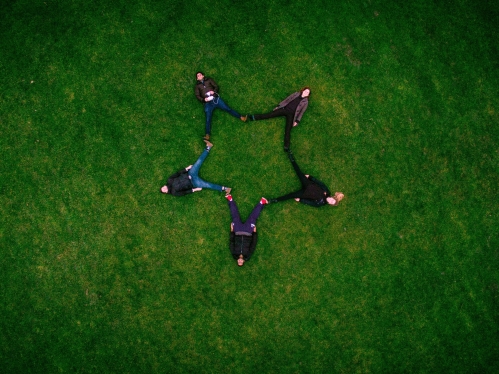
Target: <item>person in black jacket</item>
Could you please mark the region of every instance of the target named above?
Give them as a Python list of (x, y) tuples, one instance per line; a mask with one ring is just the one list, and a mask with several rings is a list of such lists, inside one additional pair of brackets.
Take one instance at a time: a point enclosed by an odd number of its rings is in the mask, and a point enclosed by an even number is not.
[(336, 192), (333, 197), (325, 184), (321, 181), (309, 175), (305, 175), (300, 169), (295, 160), (291, 151), (288, 151), (288, 156), (297, 175), (302, 185), (301, 189), (297, 191), (289, 193), (280, 197), (268, 200), (270, 203), (274, 203), (290, 199), (294, 199), (299, 202), (315, 207), (319, 207), (327, 204), (336, 206), (344, 198), (344, 194), (340, 192)]
[(179, 171), (168, 178), (167, 184), (161, 187), (161, 192), (167, 194), (171, 194), (174, 196), (183, 196), (195, 192), (200, 191), (204, 188), (220, 191), (224, 191), (230, 194), (231, 188), (205, 181), (198, 176), (199, 170), (201, 168), (202, 164), (208, 155), (213, 144), (206, 140), (205, 141), (206, 145), (205, 149), (194, 165), (191, 165)]
[(265, 204), (269, 203), (263, 196), (257, 205), (256, 205), (246, 221), (247, 222), (242, 223), (237, 206), (231, 195), (227, 193), (226, 198), (227, 198), (232, 220), (230, 235), (230, 250), (233, 258), (237, 260), (238, 266), (243, 266), (245, 262), (249, 260), (253, 253), (256, 247), (258, 236), (256, 228), (256, 222)]
[(292, 94), (278, 104), (271, 112), (263, 114), (249, 114), (248, 116), (250, 120), (261, 120), (279, 117), (286, 117), (286, 122), (284, 140), (284, 150), (287, 151), (290, 147), (290, 139), (291, 129), (299, 124), (304, 113), (308, 106), (308, 102), (311, 91), (309, 87), (304, 87), (299, 91)]
[(247, 118), (246, 116), (242, 116), (226, 104), (219, 95), (219, 87), (213, 79), (205, 76), (202, 72), (196, 72), (196, 78), (195, 93), (197, 100), (204, 104), (204, 109), (206, 116), (205, 132), (206, 134), (204, 139), (209, 140), (211, 133), (211, 122), (214, 109), (218, 108), (223, 110), (245, 122)]

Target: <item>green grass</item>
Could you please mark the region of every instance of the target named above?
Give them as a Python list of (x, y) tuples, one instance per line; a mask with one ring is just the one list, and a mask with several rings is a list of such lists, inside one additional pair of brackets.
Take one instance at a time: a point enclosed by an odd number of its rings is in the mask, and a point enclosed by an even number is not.
[[(496, 373), (499, 369), (499, 242), (497, 234), (499, 169), (498, 8), (492, 1), (400, 2), (260, 1), (56, 1), (21, 1), (0, 4), (0, 340), (0, 372), (5, 373), (399, 373)], [(309, 106), (300, 125), (292, 131), (292, 149), (301, 168), (347, 196), (339, 207), (316, 209), (291, 202), (266, 206), (258, 221), (260, 240), (252, 260), (238, 269), (228, 250), (230, 215), (223, 195), (210, 190), (179, 198), (158, 193), (168, 175), (196, 161), (203, 148), (204, 112), (192, 93), (197, 69), (216, 79), (226, 103), (243, 113), (267, 111), (286, 96), (307, 84), (313, 88)], [(214, 112), (212, 137), (215, 145), (200, 174), (207, 180), (231, 186), (242, 215), (246, 217), (261, 196), (274, 197), (300, 187), (282, 148), (284, 119), (244, 124), (223, 112)]]

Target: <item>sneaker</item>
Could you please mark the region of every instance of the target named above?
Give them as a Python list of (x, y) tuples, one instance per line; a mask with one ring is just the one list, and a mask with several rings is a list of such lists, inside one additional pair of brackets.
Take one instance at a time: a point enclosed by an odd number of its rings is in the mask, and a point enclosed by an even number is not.
[(230, 194), (226, 194), (225, 198), (229, 201), (232, 201), (232, 196)]
[(202, 140), (206, 143), (206, 146), (210, 148), (213, 147), (213, 144), (206, 139)]
[(268, 204), (270, 202), (264, 197), (262, 197), (260, 201), (261, 204), (264, 205)]
[(247, 114), (246, 116), (242, 116), (240, 117), (241, 121), (246, 122), (248, 117)]
[(225, 187), (225, 190), (223, 191), (225, 191), (227, 195), (229, 195), (231, 191), (231, 188), (229, 187)]

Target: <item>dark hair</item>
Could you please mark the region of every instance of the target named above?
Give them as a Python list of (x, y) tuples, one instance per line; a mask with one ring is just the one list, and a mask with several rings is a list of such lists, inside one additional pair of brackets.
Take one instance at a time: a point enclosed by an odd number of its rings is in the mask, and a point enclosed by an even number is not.
[(206, 75), (202, 72), (201, 71), (197, 71), (195, 75), (195, 76), (197, 80), (197, 75), (200, 74), (202, 74), (204, 76)]

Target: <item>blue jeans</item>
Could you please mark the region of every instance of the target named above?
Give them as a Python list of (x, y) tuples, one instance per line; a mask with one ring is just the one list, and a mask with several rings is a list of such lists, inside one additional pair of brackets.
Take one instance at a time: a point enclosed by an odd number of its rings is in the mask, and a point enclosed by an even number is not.
[(192, 167), (188, 172), (189, 175), (194, 188), (204, 188), (211, 189), (219, 191), (223, 191), (223, 186), (212, 183), (205, 181), (198, 176), (199, 170), (210, 152), (206, 148)]
[(223, 110), (227, 112), (236, 118), (240, 118), (241, 116), (239, 113), (232, 109), (218, 96), (211, 101), (204, 103), (204, 110), (206, 114), (206, 124), (205, 126), (206, 134), (211, 134), (211, 126), (212, 114), (214, 109), (218, 108)]

